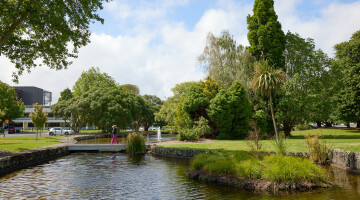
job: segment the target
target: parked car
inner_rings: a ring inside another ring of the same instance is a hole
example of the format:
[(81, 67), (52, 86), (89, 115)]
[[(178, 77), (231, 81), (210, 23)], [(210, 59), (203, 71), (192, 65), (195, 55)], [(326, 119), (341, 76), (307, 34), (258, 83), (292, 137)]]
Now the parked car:
[(63, 135), (68, 135), (73, 134), (73, 131), (69, 129), (65, 129), (61, 127), (53, 127), (55, 128), (50, 128), (49, 133), (50, 136)]
[(16, 133), (16, 130), (14, 126), (9, 126), (8, 128), (8, 132), (9, 134), (12, 133)]

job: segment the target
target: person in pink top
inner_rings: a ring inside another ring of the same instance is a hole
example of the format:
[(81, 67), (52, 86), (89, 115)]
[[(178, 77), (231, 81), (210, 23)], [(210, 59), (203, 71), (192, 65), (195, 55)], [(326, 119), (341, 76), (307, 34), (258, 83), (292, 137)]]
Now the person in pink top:
[(117, 137), (117, 126), (115, 125), (112, 126), (113, 130), (113, 132), (112, 130), (113, 137), (111, 141), (111, 144), (113, 144), (113, 143), (116, 139), (116, 143), (119, 144)]

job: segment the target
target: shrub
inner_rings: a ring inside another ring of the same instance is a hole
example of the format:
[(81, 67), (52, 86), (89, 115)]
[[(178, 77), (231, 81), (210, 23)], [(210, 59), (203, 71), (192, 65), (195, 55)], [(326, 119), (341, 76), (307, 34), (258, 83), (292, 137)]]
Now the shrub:
[(203, 136), (211, 133), (211, 129), (209, 125), (208, 124), (208, 120), (202, 117), (200, 117), (199, 121), (196, 121), (195, 124), (192, 129), (187, 128), (185, 129), (180, 130), (178, 135), (177, 136), (179, 140), (184, 141), (190, 141), (197, 140), (201, 137)]
[(253, 152), (256, 156), (258, 159), (259, 155), (259, 151), (261, 150), (263, 143), (259, 141), (261, 140), (261, 139), (264, 135), (258, 127), (256, 121), (252, 120), (251, 120), (249, 124), (252, 129), (252, 130), (249, 131), (249, 134), (247, 138), (247, 145), (251, 148), (251, 152)]
[(135, 133), (130, 133), (127, 137), (127, 152), (130, 154), (140, 154), (145, 152), (146, 151), (145, 144), (145, 139), (143, 135)]
[(290, 183), (304, 181), (317, 182), (321, 182), (325, 180), (325, 173), (321, 168), (310, 161), (310, 160), (297, 157), (278, 155), (265, 156), (262, 160), (256, 158), (248, 152), (222, 152), (211, 154), (204, 153), (196, 156), (192, 163), (192, 169), (201, 170), (214, 174), (225, 175), (231, 175), (251, 179), (263, 179), (275, 182), (285, 182)]
[[(259, 110), (257, 111), (256, 111), (253, 117), (253, 118), (255, 121), (258, 127), (261, 131), (263, 133), (267, 133), (268, 131), (268, 117), (264, 111), (263, 110)], [(271, 125), (272, 127), (272, 122)]]
[(308, 124), (297, 124), (295, 127), (295, 129), (296, 131), (307, 130), (313, 129), (314, 127)]
[(310, 159), (314, 161), (315, 162), (320, 162), (321, 164), (325, 164), (326, 162), (326, 160), (330, 155), (332, 153), (331, 149), (327, 143), (326, 140), (320, 140), (319, 137), (321, 136), (317, 135), (312, 137), (311, 135), (307, 135), (306, 138), (306, 143), (308, 150), (309, 156), (310, 154)]
[(309, 160), (297, 157), (278, 155), (265, 156), (263, 161), (264, 165), (264, 168), (262, 173), (262, 177), (269, 180), (273, 182), (286, 182), (290, 183), (302, 181), (310, 181), (314, 182), (323, 181), (325, 177), (325, 174), (320, 167), (314, 164)]

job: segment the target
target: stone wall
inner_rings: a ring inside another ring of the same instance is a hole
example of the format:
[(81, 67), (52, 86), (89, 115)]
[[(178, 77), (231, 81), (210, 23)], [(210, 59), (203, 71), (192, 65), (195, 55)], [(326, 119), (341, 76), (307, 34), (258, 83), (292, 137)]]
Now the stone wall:
[(53, 145), (45, 147), (41, 147), (34, 149), (21, 152), (15, 153), (9, 156), (1, 157), (0, 158), (0, 175), (2, 175), (13, 171), (42, 163), (69, 154), (68, 148), (66, 145), (60, 144), (55, 144), (57, 145)]
[(185, 158), (191, 158), (197, 155), (198, 154), (206, 152), (204, 151), (206, 150), (192, 149), (173, 148), (162, 147), (156, 146), (151, 146), (150, 150), (151, 152), (151, 154), (158, 156), (170, 157)]
[(355, 152), (347, 151), (339, 149), (333, 149), (332, 154), (333, 155), (329, 158), (331, 162), (334, 166), (358, 173), (360, 173), (360, 152)]

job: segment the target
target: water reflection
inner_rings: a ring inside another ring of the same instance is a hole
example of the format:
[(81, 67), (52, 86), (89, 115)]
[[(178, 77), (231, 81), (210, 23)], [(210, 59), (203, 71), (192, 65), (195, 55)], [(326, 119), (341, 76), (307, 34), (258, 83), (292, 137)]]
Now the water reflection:
[(220, 186), (213, 184), (203, 183), (188, 179), (185, 172), (188, 167), (188, 160), (166, 159), (149, 156), (129, 156), (125, 154), (74, 154), (50, 162), (42, 165), (18, 171), (0, 178), (0, 199), (113, 199), (317, 199), (321, 200), (334, 199), (359, 199), (360, 190), (359, 187), (360, 180), (358, 175), (352, 175), (345, 173), (345, 171), (329, 167), (325, 168), (328, 171), (330, 179), (340, 186), (329, 189), (323, 189), (304, 192), (278, 193), (274, 194), (256, 193), (230, 187)]

